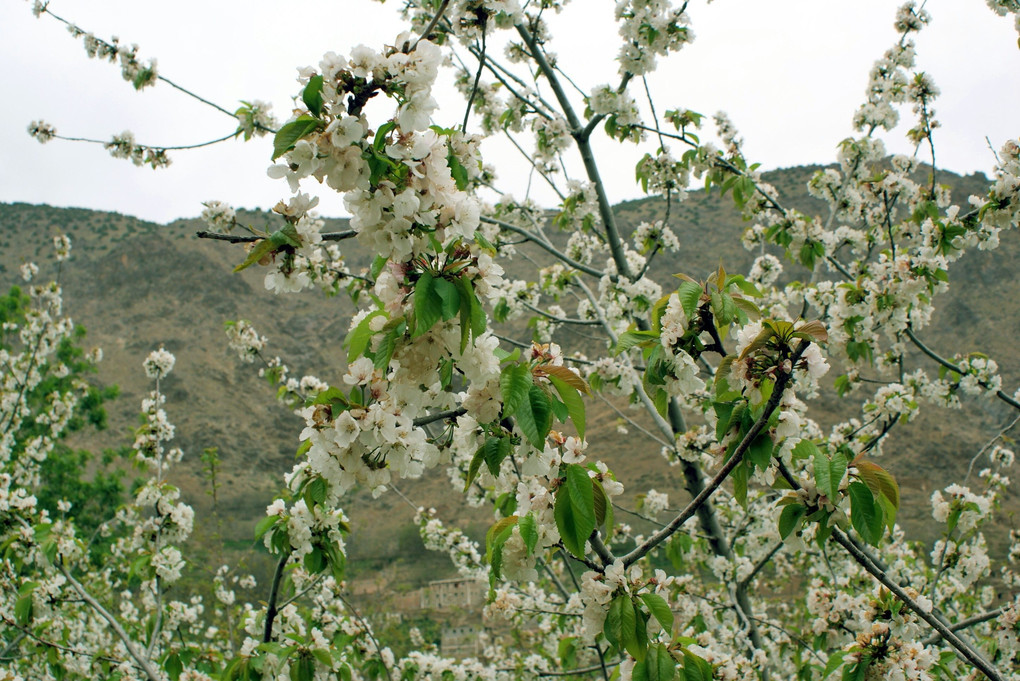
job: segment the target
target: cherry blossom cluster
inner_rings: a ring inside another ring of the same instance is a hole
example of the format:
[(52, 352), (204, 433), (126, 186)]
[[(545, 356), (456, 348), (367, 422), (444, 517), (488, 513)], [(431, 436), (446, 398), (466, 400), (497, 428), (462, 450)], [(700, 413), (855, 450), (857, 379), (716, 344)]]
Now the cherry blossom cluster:
[(171, 161), (165, 150), (135, 143), (134, 134), (129, 131), (125, 131), (115, 136), (104, 146), (113, 158), (130, 160), (134, 165), (139, 166), (146, 164), (155, 169), (168, 166)]
[(203, 204), (204, 207), (200, 216), (203, 221), (214, 231), (228, 231), (235, 225), (236, 219), (236, 211), (229, 205), (220, 201), (210, 200)]
[(53, 139), (56, 134), (56, 130), (54, 126), (42, 120), (33, 121), (29, 124), (28, 129), (29, 134), (41, 143), (46, 143)]

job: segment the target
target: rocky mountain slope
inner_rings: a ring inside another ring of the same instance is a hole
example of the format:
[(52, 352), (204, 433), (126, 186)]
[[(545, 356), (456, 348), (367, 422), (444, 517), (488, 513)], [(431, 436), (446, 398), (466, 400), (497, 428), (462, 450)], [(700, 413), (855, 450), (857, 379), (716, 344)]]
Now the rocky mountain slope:
[[(105, 355), (98, 381), (121, 386), (121, 397), (110, 406), (111, 428), (82, 442), (94, 448), (125, 444), (142, 396), (150, 390), (140, 366), (146, 354), (161, 344), (177, 356), (176, 371), (166, 380), (167, 410), (187, 457), (174, 476), (200, 515), (213, 513), (198, 455), (207, 447), (218, 447), (222, 461), (215, 527), (206, 524), (201, 531), (222, 536), (237, 555), (251, 547), (251, 529), (293, 462), (301, 421), (274, 400), (273, 390), (227, 348), (223, 325), (226, 320), (246, 319), (271, 340), (266, 353), (280, 355), (296, 374), (311, 373), (328, 382), (338, 379), (344, 369), (342, 344), (352, 307), (342, 296), (275, 296), (265, 292), (257, 266), (235, 275), (231, 268), (244, 258), (239, 247), (194, 237), (203, 226), (196, 218), (160, 226), (118, 214), (20, 204), (0, 204), (0, 285), (17, 284), (17, 266), (25, 260), (48, 262), (50, 236), (65, 232), (73, 241), (72, 257), (61, 273), (67, 313), (88, 329), (87, 344), (103, 347)], [(1004, 232), (999, 251), (971, 253), (951, 271), (951, 286), (925, 339), (943, 353), (980, 350), (999, 360), (1007, 393), (1020, 383), (1015, 340), (1020, 334), (1020, 291), (1014, 273), (1020, 250), (1020, 235)], [(891, 438), (885, 465), (900, 479), (906, 508), (901, 518), (923, 531), (932, 490), (959, 479), (982, 444), (1013, 417), (1002, 403), (970, 404), (966, 414), (933, 413)], [(424, 554), (413, 528), (406, 527), (413, 510), (391, 494), (377, 500), (359, 493), (347, 505), (355, 529), (350, 544), (353, 573), (385, 578), (392, 587), (407, 589), (451, 573), (444, 558)], [(746, 271), (754, 257), (740, 247), (739, 237), (745, 227), (729, 200), (693, 191), (687, 201), (673, 207), (672, 222), (681, 240), (681, 253), (660, 258), (654, 268), (662, 274), (681, 272), (702, 278), (722, 260), (730, 272)], [(656, 447), (616, 433), (616, 414), (596, 400), (589, 422), (593, 453), (610, 461), (623, 481), (635, 490), (651, 486), (678, 494), (679, 478), (663, 466)], [(441, 518), (460, 518), (480, 538), (489, 519), (460, 505), (440, 470), (426, 480), (398, 485), (410, 501), (436, 506)], [(822, 209), (803, 187), (817, 167), (798, 167), (770, 173), (767, 179), (778, 187), (785, 203), (810, 212)], [(638, 200), (616, 207), (625, 234), (640, 222), (660, 217), (661, 206)], [(845, 417), (849, 404), (827, 397), (813, 416), (825, 424)], [(958, 202), (981, 189), (982, 176), (944, 176), (939, 179), (954, 183)], [(264, 211), (240, 212), (239, 220), (260, 226), (275, 218)], [(368, 262), (352, 240), (343, 244), (355, 262)], [(329, 220), (328, 230), (343, 229), (342, 220)]]

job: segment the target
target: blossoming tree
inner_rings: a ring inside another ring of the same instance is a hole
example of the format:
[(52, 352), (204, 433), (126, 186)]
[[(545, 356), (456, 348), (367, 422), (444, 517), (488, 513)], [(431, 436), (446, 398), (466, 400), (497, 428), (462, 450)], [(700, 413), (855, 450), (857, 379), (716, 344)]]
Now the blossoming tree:
[[(228, 568), (218, 572), (212, 603), (175, 590), (194, 516), (170, 481), (181, 451), (165, 448), (173, 436), (158, 383), (175, 361), (165, 350), (150, 355), (144, 370), (155, 382), (134, 447), (150, 478), (98, 532), (112, 537), (102, 561), (66, 503), (50, 512), (36, 502), (39, 468), (83, 400), (83, 382), (46, 383), (69, 373), (55, 350), (69, 334), (56, 285), (32, 287), (32, 299), (4, 322), (0, 457), (2, 678), (243, 679), (527, 679), (543, 677), (621, 679), (1020, 679), (1020, 534), (996, 574), (1002, 595), (988, 599), (980, 588), (994, 573), (981, 529), (995, 507), (1014, 454), (997, 444), (977, 490), (955, 484), (933, 497), (933, 514), (944, 534), (932, 549), (909, 542), (895, 522), (900, 503), (898, 483), (880, 464), (884, 437), (925, 409), (962, 408), (968, 400), (997, 400), (1020, 410), (1019, 394), (1002, 385), (995, 361), (979, 355), (944, 357), (922, 340), (950, 266), (972, 248), (991, 249), (1020, 216), (1020, 145), (1005, 140), (986, 194), (958, 200), (918, 164), (934, 147), (936, 85), (916, 65), (912, 37), (929, 15), (908, 2), (894, 16), (899, 39), (878, 62), (836, 164), (815, 174), (808, 188), (829, 207), (820, 217), (795, 211), (761, 177), (725, 116), (714, 117), (722, 147), (702, 141), (705, 117), (691, 110), (658, 108), (643, 83), (658, 61), (693, 40), (686, 8), (661, 0), (623, 0), (614, 7), (621, 40), (616, 81), (580, 93), (555, 62), (543, 13), (559, 8), (556, 0), (410, 0), (404, 10), (409, 29), (384, 48), (358, 47), (301, 71), (299, 108), (281, 126), (258, 101), (237, 109), (237, 137), (273, 136), (271, 176), (287, 181), (291, 196), (278, 203), (279, 230), (241, 234), (231, 207), (210, 201), (206, 237), (249, 244), (237, 268), (265, 267), (265, 288), (284, 296), (312, 289), (348, 293), (358, 306), (344, 343), (349, 364), (338, 383), (292, 379), (279, 359), (262, 369), (305, 420), (297, 464), (254, 532), (277, 561), (264, 603), (237, 604)], [(494, 517), (483, 547), (423, 507), (414, 516), (427, 547), (447, 552), (463, 575), (489, 580), (487, 616), (508, 621), (517, 643), (493, 642), (480, 657), (448, 660), (426, 646), (398, 659), (344, 596), (345, 499), (357, 485), (387, 495), (403, 479), (446, 474), (467, 503), (492, 507)], [(684, 475), (685, 499), (643, 489), (643, 514), (658, 529), (639, 535), (615, 520), (623, 486), (586, 440), (588, 408), (596, 394), (632, 410), (633, 428)], [(691, 236), (670, 214), (696, 180), (737, 205), (748, 224), (744, 244), (760, 253), (751, 270), (655, 280), (652, 264)], [(644, 192), (661, 200), (659, 218), (623, 234), (607, 196), (592, 142), (597, 135), (648, 149), (636, 171)], [(562, 200), (552, 211), (504, 195), (478, 152), (482, 137), (506, 134), (531, 138), (529, 161)], [(70, 26), (92, 55), (117, 61), (136, 88), (167, 80), (130, 49)], [(452, 63), (467, 103), (464, 121), (434, 121), (433, 84), (444, 63)], [(352, 217), (349, 231), (324, 233), (309, 190), (340, 192)], [(825, 431), (811, 418), (810, 401), (832, 382), (829, 361), (843, 368), (835, 383), (846, 419)], [(909, 109), (916, 155), (887, 157), (880, 133), (896, 126), (902, 109)], [(170, 157), (125, 135), (106, 144), (112, 154), (160, 168)], [(239, 321), (227, 331), (242, 360), (262, 361), (265, 338)], [(598, 354), (581, 355), (552, 341), (570, 326), (599, 336)], [(351, 271), (343, 257), (350, 238), (377, 256), (369, 271)], [(537, 339), (524, 343), (500, 329), (530, 315)], [(564, 181), (564, 156), (579, 158), (585, 179)], [(537, 281), (514, 278), (520, 260), (536, 263)], [(42, 142), (60, 135), (39, 121), (30, 129)], [(1020, 4), (998, 0), (990, 8), (1016, 17)], [(800, 594), (786, 603), (765, 596), (792, 590)], [(488, 47), (501, 40), (508, 44), (504, 61)]]

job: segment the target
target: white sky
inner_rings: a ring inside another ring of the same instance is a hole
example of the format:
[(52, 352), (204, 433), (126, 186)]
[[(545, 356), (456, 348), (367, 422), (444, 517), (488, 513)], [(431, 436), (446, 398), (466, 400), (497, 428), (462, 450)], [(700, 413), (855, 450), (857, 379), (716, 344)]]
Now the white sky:
[[(236, 126), (226, 116), (185, 97), (163, 83), (137, 94), (112, 64), (87, 59), (81, 45), (52, 17), (33, 18), (29, 1), (5, 0), (0, 6), (0, 88), (6, 98), (0, 110), (0, 202), (19, 201), (110, 210), (158, 221), (197, 215), (204, 200), (219, 199), (238, 207), (269, 207), (289, 194), (286, 183), (266, 178), (272, 141), (230, 142), (198, 151), (172, 152), (173, 166), (160, 172), (111, 158), (100, 146), (53, 141), (43, 147), (26, 135), (28, 122), (43, 118), (64, 135), (104, 139), (129, 128), (139, 142), (156, 146), (196, 143), (227, 134)], [(743, 135), (748, 158), (768, 168), (833, 161), (837, 143), (851, 134), (850, 117), (863, 98), (869, 67), (897, 38), (891, 25), (898, 1), (745, 0), (692, 0), (688, 9), (697, 40), (663, 65), (650, 82), (660, 111), (681, 106), (708, 114), (725, 109)], [(394, 0), (384, 5), (366, 0), (244, 0), (177, 0), (169, 2), (54, 0), (50, 9), (106, 40), (117, 34), (123, 43), (139, 43), (141, 59), (156, 57), (161, 74), (231, 110), (244, 98), (271, 101), (279, 118), (285, 119), (298, 88), (295, 67), (316, 64), (325, 51), (345, 53), (358, 43), (380, 48), (404, 28)], [(990, 171), (994, 160), (984, 136), (996, 146), (1020, 133), (1020, 51), (1011, 21), (995, 16), (981, 0), (928, 0), (934, 22), (917, 37), (919, 66), (931, 74), (943, 93), (934, 106), (943, 127), (936, 131), (938, 165), (959, 172)], [(554, 23), (556, 34), (550, 48), (581, 88), (616, 81), (616, 30), (608, 0), (575, 0)], [(632, 172), (639, 153), (614, 145), (604, 147), (604, 175), (613, 201), (640, 197)], [(494, 146), (485, 148), (485, 160), (496, 167), (505, 186), (519, 198), (527, 191), (528, 169), (516, 153)], [(436, 123), (452, 127), (463, 119), (464, 101), (441, 88), (436, 99), (451, 103), (435, 115)], [(323, 215), (343, 215), (341, 200), (321, 191)], [(910, 152), (898, 131), (886, 137), (890, 152)], [(537, 179), (531, 194), (545, 205), (552, 201)], [(630, 92), (641, 97), (640, 82)], [(319, 189), (313, 180), (305, 191)]]

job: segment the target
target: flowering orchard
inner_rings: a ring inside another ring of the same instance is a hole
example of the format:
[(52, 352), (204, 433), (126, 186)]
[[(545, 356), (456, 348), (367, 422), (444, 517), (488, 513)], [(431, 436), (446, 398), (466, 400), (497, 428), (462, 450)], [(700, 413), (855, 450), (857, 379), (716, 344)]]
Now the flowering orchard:
[[(931, 514), (942, 535), (933, 547), (910, 542), (897, 524), (899, 486), (882, 465), (883, 441), (925, 410), (961, 409), (992, 400), (1020, 410), (1016, 388), (1002, 385), (996, 362), (982, 355), (942, 355), (923, 340), (952, 265), (971, 249), (994, 249), (1020, 218), (1020, 145), (1003, 140), (984, 195), (955, 198), (920, 161), (935, 162), (938, 87), (917, 64), (912, 37), (930, 18), (911, 2), (895, 12), (896, 41), (879, 59), (835, 164), (813, 176), (809, 191), (829, 206), (822, 216), (798, 213), (760, 176), (728, 119), (675, 107), (642, 85), (658, 62), (694, 39), (686, 6), (659, 0), (622, 0), (614, 7), (621, 43), (613, 82), (582, 91), (558, 68), (544, 16), (560, 8), (558, 0), (411, 0), (403, 4), (408, 29), (387, 46), (359, 46), (302, 70), (295, 112), (279, 124), (259, 101), (240, 106), (231, 136), (272, 140), (270, 176), (287, 181), (275, 232), (244, 231), (228, 205), (207, 204), (208, 237), (249, 244), (237, 268), (264, 267), (266, 289), (283, 296), (316, 289), (348, 293), (358, 306), (344, 341), (348, 365), (337, 383), (291, 378), (280, 359), (264, 361), (264, 339), (245, 321), (228, 326), (229, 344), (279, 386), (279, 397), (305, 417), (295, 466), (254, 532), (277, 563), (262, 601), (238, 603), (232, 569), (219, 570), (210, 600), (183, 592), (179, 584), (194, 516), (172, 483), (177, 450), (159, 384), (175, 363), (167, 351), (154, 351), (143, 367), (153, 383), (133, 450), (149, 474), (132, 499), (87, 533), (67, 500), (45, 509), (38, 500), (41, 466), (80, 415), (90, 392), (82, 377), (95, 358), (74, 354), (73, 328), (61, 311), (59, 286), (33, 284), (3, 311), (0, 488), (0, 654), (3, 679), (494, 679), (1020, 679), (1020, 532), (993, 563), (982, 532), (1008, 482), (1013, 453), (995, 438), (972, 486), (953, 485), (933, 495)], [(429, 645), (398, 658), (344, 595), (346, 499), (355, 486), (391, 495), (404, 479), (446, 475), (466, 503), (492, 508), (492, 525), (481, 545), (424, 507), (413, 516), (427, 548), (447, 552), (461, 573), (489, 581), (487, 617), (514, 632), (471, 659), (447, 659)], [(737, 206), (747, 223), (744, 244), (759, 255), (749, 272), (680, 273), (657, 282), (650, 266), (696, 235), (670, 211), (698, 184)], [(688, 495), (673, 499), (655, 490), (625, 488), (586, 440), (588, 411), (598, 395), (631, 410), (634, 432), (682, 473)], [(601, 136), (646, 150), (636, 180), (659, 207), (658, 218), (624, 234), (608, 201), (592, 139)], [(478, 145), (487, 136), (519, 137), (535, 172), (563, 199), (552, 211), (499, 192), (499, 174), (483, 164)], [(136, 88), (170, 82), (132, 48), (104, 41), (62, 19), (92, 56), (117, 62)], [(466, 101), (463, 120), (437, 121), (433, 85), (442, 68), (452, 68)], [(352, 217), (348, 232), (323, 233), (312, 192), (340, 192)], [(105, 144), (112, 154), (157, 167), (169, 163), (168, 149), (141, 145), (126, 133)], [(812, 417), (811, 400), (836, 385), (845, 420), (824, 431)], [(887, 157), (881, 136), (907, 116), (915, 155)], [(586, 356), (553, 342), (569, 326), (600, 336), (599, 353)], [(655, 530), (637, 535), (615, 516), (636, 495)], [(351, 238), (377, 256), (368, 271), (350, 271), (343, 254)], [(533, 343), (506, 336), (505, 321), (535, 319)], [(1015, 21), (1020, 7), (1014, 0), (991, 0), (990, 9)], [(61, 135), (38, 121), (30, 129), (43, 142)], [(566, 180), (565, 158), (584, 167), (582, 179)], [(538, 272), (534, 282), (515, 278), (514, 270)]]

